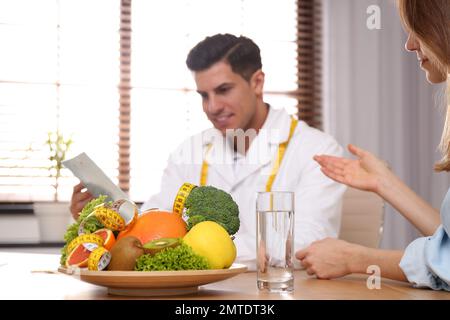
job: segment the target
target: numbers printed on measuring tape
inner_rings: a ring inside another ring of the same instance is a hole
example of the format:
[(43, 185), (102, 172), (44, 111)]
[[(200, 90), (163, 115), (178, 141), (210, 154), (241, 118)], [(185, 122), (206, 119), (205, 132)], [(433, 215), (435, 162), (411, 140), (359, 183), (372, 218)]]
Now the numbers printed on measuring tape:
[(99, 207), (94, 210), (94, 214), (96, 217), (105, 227), (114, 231), (119, 231), (124, 229), (125, 227), (125, 221), (123, 217), (116, 211), (111, 208), (105, 207)]
[(188, 183), (184, 183), (179, 189), (174, 202), (173, 209), (172, 211), (180, 215), (183, 213), (184, 206), (187, 198), (192, 190), (198, 186)]
[(114, 231), (121, 231), (130, 226), (134, 224), (137, 219), (138, 215), (138, 211), (137, 207), (134, 203), (130, 201), (125, 199), (121, 199), (116, 201), (110, 206), (103, 204), (98, 205), (80, 224), (78, 230), (78, 234), (80, 235), (85, 233), (85, 225), (90, 217), (94, 216), (107, 228)]
[(104, 240), (101, 236), (94, 234), (84, 234), (77, 237), (70, 242), (67, 248), (67, 252), (72, 252), (78, 245), (83, 244), (84, 247), (90, 251), (92, 251), (96, 248), (103, 245), (104, 241)]
[(95, 271), (100, 271), (106, 268), (109, 263), (111, 259), (111, 254), (106, 248), (102, 247), (98, 247), (89, 255), (88, 262), (88, 270)]

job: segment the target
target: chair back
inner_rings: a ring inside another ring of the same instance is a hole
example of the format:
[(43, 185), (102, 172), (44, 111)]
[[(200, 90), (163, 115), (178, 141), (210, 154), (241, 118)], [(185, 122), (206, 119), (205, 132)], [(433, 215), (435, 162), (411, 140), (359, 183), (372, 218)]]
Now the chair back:
[(349, 188), (344, 195), (341, 226), (339, 238), (350, 242), (374, 248), (378, 248), (380, 243), (383, 229), (384, 209), (384, 201), (376, 194), (371, 192), (363, 191), (353, 188)]

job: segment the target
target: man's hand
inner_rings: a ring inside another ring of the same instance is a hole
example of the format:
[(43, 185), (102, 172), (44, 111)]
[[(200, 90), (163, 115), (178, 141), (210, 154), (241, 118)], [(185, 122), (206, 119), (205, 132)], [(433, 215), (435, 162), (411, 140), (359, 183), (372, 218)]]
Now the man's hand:
[(80, 213), (84, 207), (89, 201), (93, 199), (93, 196), (86, 190), (84, 191), (82, 190), (86, 188), (81, 184), (83, 183), (80, 183), (75, 186), (74, 185), (70, 206), (70, 210), (72, 215), (75, 220), (79, 217)]

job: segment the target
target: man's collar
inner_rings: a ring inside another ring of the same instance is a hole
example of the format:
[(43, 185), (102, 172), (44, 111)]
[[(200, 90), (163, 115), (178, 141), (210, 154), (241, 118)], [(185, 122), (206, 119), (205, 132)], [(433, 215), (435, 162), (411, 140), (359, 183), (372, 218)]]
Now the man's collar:
[(262, 128), (261, 127), (262, 134), (266, 134), (268, 143), (273, 144), (279, 144), (287, 141), (289, 136), (289, 132), (291, 121), (291, 116), (283, 109), (275, 109), (272, 107), (270, 107), (268, 116)]

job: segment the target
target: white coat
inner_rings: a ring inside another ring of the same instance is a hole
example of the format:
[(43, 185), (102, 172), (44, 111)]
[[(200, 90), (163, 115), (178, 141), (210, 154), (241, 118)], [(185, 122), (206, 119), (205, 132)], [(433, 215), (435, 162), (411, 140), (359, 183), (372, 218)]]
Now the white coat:
[[(170, 156), (162, 178), (160, 192), (144, 203), (141, 209), (156, 208), (172, 210), (173, 202), (180, 187), (185, 181), (199, 186), (202, 163), (205, 156), (209, 164), (207, 185), (211, 185), (230, 193), (239, 206), (240, 216), (240, 228), (235, 237), (237, 252), (237, 262), (246, 264), (250, 269), (254, 269), (256, 264), (256, 192), (264, 191), (280, 143), (288, 139), (291, 117), (283, 110), (276, 110), (270, 106), (268, 116), (260, 132), (252, 142), (245, 156), (241, 156), (236, 159), (234, 149), (226, 144), (227, 140), (214, 127), (189, 138), (174, 152)], [(346, 187), (331, 180), (320, 171), (319, 166), (312, 158), (315, 154), (325, 154), (342, 156), (342, 147), (329, 135), (310, 127), (300, 120), (285, 153), (271, 191), (295, 191), (295, 227), (294, 231), (295, 243), (294, 250), (296, 251), (307, 246), (312, 242), (327, 237), (337, 237), (340, 228), (342, 197)], [(207, 145), (212, 143), (211, 151), (206, 155)]]

